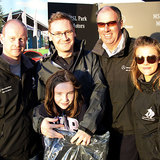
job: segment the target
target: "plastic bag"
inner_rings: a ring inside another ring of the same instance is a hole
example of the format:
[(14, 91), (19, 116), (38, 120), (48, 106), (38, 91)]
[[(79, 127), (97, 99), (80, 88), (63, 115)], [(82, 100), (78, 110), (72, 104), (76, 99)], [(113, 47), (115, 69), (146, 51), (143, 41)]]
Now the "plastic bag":
[(109, 146), (108, 148), (109, 143), (109, 139), (110, 135), (109, 132), (104, 133), (106, 134), (100, 135), (94, 135), (91, 139), (91, 141), (89, 145), (88, 146), (78, 145), (70, 143), (71, 138), (75, 135), (75, 132), (63, 131), (57, 131), (60, 133), (64, 135), (64, 139), (53, 138), (53, 139), (45, 137), (44, 138), (45, 147), (44, 160), (105, 160), (108, 152)]

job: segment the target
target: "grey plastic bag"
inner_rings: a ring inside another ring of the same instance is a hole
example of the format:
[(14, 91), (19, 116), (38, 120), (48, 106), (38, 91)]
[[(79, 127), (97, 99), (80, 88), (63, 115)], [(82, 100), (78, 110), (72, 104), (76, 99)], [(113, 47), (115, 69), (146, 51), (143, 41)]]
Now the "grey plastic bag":
[(64, 135), (64, 139), (53, 138), (53, 139), (45, 137), (44, 138), (45, 147), (44, 160), (105, 160), (108, 153), (109, 138), (110, 136), (109, 132), (104, 133), (106, 134), (100, 135), (95, 135), (91, 138), (91, 142), (88, 146), (78, 145), (77, 145), (70, 143), (71, 138), (75, 135), (75, 132), (63, 131), (58, 130), (58, 132)]

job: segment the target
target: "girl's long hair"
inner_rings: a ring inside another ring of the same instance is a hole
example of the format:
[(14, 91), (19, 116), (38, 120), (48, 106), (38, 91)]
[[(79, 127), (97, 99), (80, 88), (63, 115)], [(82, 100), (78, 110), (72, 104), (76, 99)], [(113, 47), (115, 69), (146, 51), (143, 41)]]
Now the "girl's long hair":
[(60, 114), (60, 109), (56, 104), (54, 100), (54, 89), (58, 84), (66, 82), (71, 82), (73, 84), (74, 90), (74, 99), (70, 106), (65, 110), (67, 116), (71, 117), (75, 117), (76, 116), (80, 113), (81, 109), (81, 107), (84, 103), (83, 97), (80, 91), (80, 85), (74, 75), (70, 72), (66, 70), (60, 70), (53, 74), (49, 77), (46, 83), (46, 89), (44, 105), (46, 110), (49, 115), (59, 116), (61, 113)]
[[(135, 60), (136, 55), (136, 51), (139, 47), (143, 47), (148, 46), (153, 47), (157, 50), (158, 54), (158, 57), (160, 57), (160, 45), (158, 41), (150, 37), (146, 36), (141, 36), (137, 38), (134, 43), (133, 52), (133, 58), (131, 66), (131, 75), (133, 83), (136, 87), (137, 89), (141, 91), (140, 84), (138, 83), (138, 79), (141, 74), (142, 74), (139, 70), (137, 64)], [(158, 64), (158, 68), (157, 73), (158, 71), (157, 75), (158, 74), (156, 79), (154, 80), (153, 85), (153, 89), (155, 84), (155, 83), (158, 78), (160, 78), (160, 67)], [(159, 83), (159, 88), (160, 86), (160, 81)]]

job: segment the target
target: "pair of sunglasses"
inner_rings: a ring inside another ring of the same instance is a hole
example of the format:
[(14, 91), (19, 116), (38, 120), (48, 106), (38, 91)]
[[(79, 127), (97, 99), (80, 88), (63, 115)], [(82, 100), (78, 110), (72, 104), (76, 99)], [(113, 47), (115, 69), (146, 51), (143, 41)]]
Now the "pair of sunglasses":
[(159, 60), (159, 57), (158, 57), (154, 55), (150, 55), (152, 56), (142, 57), (144, 56), (139, 57), (135, 57), (135, 60), (137, 64), (143, 64), (145, 60), (146, 59), (149, 64), (153, 64), (154, 63), (158, 60)]
[(97, 25), (99, 28), (104, 28), (107, 24), (108, 27), (112, 27), (116, 25), (117, 23), (117, 21), (111, 21), (106, 23), (100, 22), (98, 22)]

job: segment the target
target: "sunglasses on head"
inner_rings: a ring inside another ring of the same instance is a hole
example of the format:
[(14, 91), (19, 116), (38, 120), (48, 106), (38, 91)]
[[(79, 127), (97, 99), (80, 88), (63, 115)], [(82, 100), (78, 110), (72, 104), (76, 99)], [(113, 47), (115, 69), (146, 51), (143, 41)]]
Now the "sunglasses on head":
[(106, 24), (108, 27), (112, 27), (116, 25), (117, 23), (117, 21), (111, 21), (106, 23), (100, 22), (98, 22), (97, 25), (99, 28), (104, 28)]
[(139, 57), (135, 57), (135, 60), (137, 64), (143, 64), (145, 60), (146, 59), (149, 64), (153, 64), (154, 63), (158, 60), (159, 60), (159, 57), (158, 57), (154, 55), (150, 55), (152, 56), (142, 57), (144, 56)]

